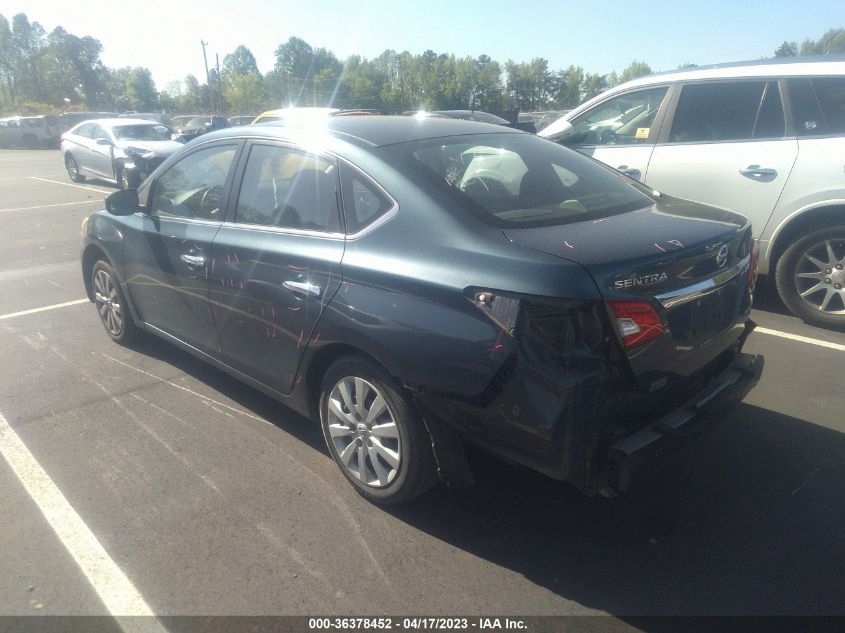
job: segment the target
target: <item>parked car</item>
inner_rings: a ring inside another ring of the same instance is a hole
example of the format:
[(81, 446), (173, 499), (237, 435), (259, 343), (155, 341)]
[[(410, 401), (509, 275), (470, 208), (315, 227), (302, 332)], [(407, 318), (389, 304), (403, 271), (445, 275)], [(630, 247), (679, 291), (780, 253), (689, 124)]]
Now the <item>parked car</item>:
[(251, 124), (256, 117), (256, 115), (241, 115), (237, 116), (233, 116), (228, 118), (229, 126), (235, 127), (240, 126), (247, 125)]
[(68, 112), (58, 115), (60, 133), (63, 133), (80, 123), (85, 121), (119, 117), (118, 113), (104, 112)]
[(14, 116), (0, 119), (0, 147), (24, 147), (28, 148), (55, 147), (59, 139), (59, 119), (54, 115), (38, 115), (34, 116)]
[(125, 118), (140, 119), (157, 122), (169, 128), (171, 124), (171, 117), (169, 113), (165, 112), (127, 112), (117, 116), (120, 118)]
[(297, 125), (328, 117), (332, 117), (382, 115), (380, 111), (372, 109), (344, 109), (325, 107), (289, 107), (280, 109), (265, 111), (254, 119), (253, 124), (277, 122), (293, 123)]
[(197, 137), (209, 132), (230, 127), (228, 120), (224, 117), (216, 115), (200, 115), (192, 118), (184, 124), (173, 129), (172, 139), (182, 142), (187, 142)]
[(92, 177), (114, 182), (124, 189), (138, 186), (148, 176), (169, 156), (182, 147), (181, 143), (171, 141), (167, 127), (149, 120), (117, 118), (83, 122), (62, 135), (61, 150), (65, 166), (72, 181), (80, 182)]
[(845, 55), (822, 58), (797, 58), (704, 67), (647, 76), (618, 86), (571, 111), (538, 134), (556, 140), (604, 162), (662, 192), (740, 211), (751, 218), (761, 248), (760, 273), (773, 277), (782, 300), (791, 311), (809, 323), (829, 327), (845, 328), (845, 184), (842, 161), (835, 158), (845, 153)]
[[(143, 331), (154, 333), (320, 422), (331, 455), (355, 490), (376, 503), (396, 503), (413, 497), (440, 479), (459, 486), (472, 482), (463, 449), (465, 441), (574, 485), (587, 494), (623, 492), (717, 419), (752, 388), (761, 374), (763, 359), (740, 351), (754, 326), (749, 320), (756, 265), (750, 226), (745, 216), (660, 194), (553, 142), (500, 126), (440, 118), (378, 117), (331, 117), (311, 127), (264, 125), (210, 133), (172, 157), (138, 189), (114, 193), (83, 225), (82, 271), (88, 293), (110, 338), (124, 343)], [(508, 157), (496, 165), (485, 158), (497, 154)]]
[(488, 123), (501, 125), (534, 133), (536, 130), (532, 122), (526, 122), (518, 121), (513, 123), (502, 117), (486, 112), (478, 110), (438, 110), (434, 111), (418, 110), (403, 112), (403, 116), (413, 116), (417, 118), (432, 117), (450, 118)]

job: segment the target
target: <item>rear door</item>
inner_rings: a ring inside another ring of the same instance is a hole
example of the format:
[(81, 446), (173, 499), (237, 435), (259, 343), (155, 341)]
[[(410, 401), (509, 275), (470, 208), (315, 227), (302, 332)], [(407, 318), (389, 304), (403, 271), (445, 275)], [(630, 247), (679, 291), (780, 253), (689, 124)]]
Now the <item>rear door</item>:
[(299, 362), (310, 340), (319, 336), (314, 327), (325, 306), (340, 286), (341, 276), (340, 267), (345, 245), (338, 205), (338, 164), (334, 157), (309, 153), (292, 145), (273, 142), (256, 141), (248, 145), (237, 176), (236, 201), (233, 205), (233, 212), (222, 226), (213, 244), (208, 281), (212, 312), (218, 328), (224, 362), (282, 393), (289, 393), (295, 380)]
[(743, 213), (751, 219), (755, 236), (759, 236), (774, 209), (798, 155), (798, 140), (787, 137), (781, 86), (777, 81), (755, 79), (691, 83), (683, 86), (676, 102), (670, 110), (671, 127), (667, 122), (652, 155), (645, 179), (649, 185), (668, 194), (727, 208)]
[(658, 86), (623, 93), (601, 102), (572, 120), (573, 134), (566, 140), (567, 145), (608, 165), (637, 180), (642, 180), (647, 170), (655, 142), (658, 137), (659, 127), (670, 90), (668, 86)]
[(126, 277), (133, 302), (143, 321), (209, 354), (219, 356), (219, 342), (208, 300), (208, 284), (216, 270), (211, 256), (212, 242), (220, 226), (228, 192), (232, 181), (236, 156), (241, 144), (231, 138), (211, 144), (204, 144), (185, 154), (158, 177), (150, 186), (147, 202), (147, 213), (134, 215), (126, 219), (130, 228), (124, 238)]

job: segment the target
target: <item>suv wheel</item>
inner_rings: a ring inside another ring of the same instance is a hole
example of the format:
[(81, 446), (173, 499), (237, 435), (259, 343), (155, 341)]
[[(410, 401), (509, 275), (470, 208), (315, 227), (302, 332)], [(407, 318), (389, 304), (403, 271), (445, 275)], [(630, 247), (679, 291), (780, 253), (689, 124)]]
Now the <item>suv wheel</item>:
[(68, 154), (65, 159), (66, 167), (68, 174), (70, 178), (73, 182), (83, 182), (86, 178), (80, 174), (79, 168), (78, 164), (76, 160), (72, 155)]
[(91, 273), (91, 280), (94, 296), (94, 301), (101, 321), (108, 335), (115, 341), (122, 344), (127, 344), (137, 337), (140, 330), (135, 324), (126, 304), (125, 298), (117, 280), (117, 276), (111, 266), (103, 260), (99, 260), (93, 265)]
[(777, 265), (776, 272), (776, 281), (779, 294), (788, 308), (808, 323), (822, 327), (845, 328), (845, 224), (818, 230), (804, 236), (784, 252)]
[(361, 495), (373, 502), (386, 505), (407, 501), (429, 489), (437, 481), (430, 438), (423, 423), (400, 384), (383, 369), (371, 361), (357, 357), (346, 357), (334, 363), (326, 373), (321, 387), (320, 414), (322, 430), (331, 455), (347, 479)]

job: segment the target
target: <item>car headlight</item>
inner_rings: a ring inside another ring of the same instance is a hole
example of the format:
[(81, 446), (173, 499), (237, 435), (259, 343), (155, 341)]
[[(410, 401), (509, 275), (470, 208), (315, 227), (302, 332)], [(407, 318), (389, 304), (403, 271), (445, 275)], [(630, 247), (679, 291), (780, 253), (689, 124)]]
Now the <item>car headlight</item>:
[(144, 159), (149, 159), (154, 156), (154, 152), (150, 150), (141, 148), (133, 147), (129, 147), (124, 151), (128, 156), (141, 158)]

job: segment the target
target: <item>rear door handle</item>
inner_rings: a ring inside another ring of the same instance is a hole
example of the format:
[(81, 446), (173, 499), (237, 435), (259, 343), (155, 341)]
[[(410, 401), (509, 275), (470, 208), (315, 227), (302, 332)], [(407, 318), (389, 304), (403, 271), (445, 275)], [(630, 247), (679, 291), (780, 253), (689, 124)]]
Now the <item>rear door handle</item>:
[(318, 297), (322, 295), (322, 288), (318, 286), (311, 284), (308, 282), (304, 282), (288, 281), (290, 280), (282, 282), (284, 287), (295, 292)]
[(205, 256), (201, 255), (182, 254), (179, 259), (186, 264), (195, 267), (204, 266), (206, 262)]
[(626, 165), (621, 165), (617, 167), (617, 170), (623, 174), (635, 179), (639, 180), (642, 174), (640, 170), (635, 168), (630, 168)]
[(738, 171), (742, 175), (752, 177), (763, 177), (776, 176), (778, 172), (774, 169), (760, 166), (761, 165), (750, 165), (747, 167)]

